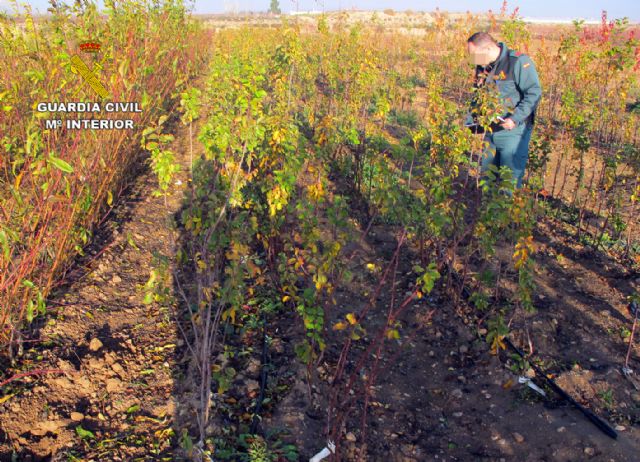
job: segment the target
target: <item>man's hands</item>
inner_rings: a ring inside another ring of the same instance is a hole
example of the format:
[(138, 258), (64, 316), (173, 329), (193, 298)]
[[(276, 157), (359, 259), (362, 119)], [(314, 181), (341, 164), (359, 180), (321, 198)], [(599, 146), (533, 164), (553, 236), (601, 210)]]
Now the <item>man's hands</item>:
[(504, 122), (500, 124), (502, 127), (507, 130), (511, 130), (515, 128), (516, 127), (516, 123), (510, 118), (504, 119)]

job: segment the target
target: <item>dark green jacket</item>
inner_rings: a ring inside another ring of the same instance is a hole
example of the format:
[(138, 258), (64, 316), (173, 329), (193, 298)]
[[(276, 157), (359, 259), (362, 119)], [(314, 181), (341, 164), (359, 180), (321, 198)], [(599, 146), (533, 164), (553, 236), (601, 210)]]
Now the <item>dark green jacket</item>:
[[(485, 67), (476, 66), (476, 87), (494, 82), (498, 87), (502, 101), (507, 109), (502, 115), (504, 119), (511, 118), (517, 125), (534, 122), (535, 112), (542, 94), (541, 86), (535, 65), (529, 56), (509, 49), (504, 42), (499, 42), (501, 52), (497, 60)], [(495, 132), (502, 127), (496, 127)]]

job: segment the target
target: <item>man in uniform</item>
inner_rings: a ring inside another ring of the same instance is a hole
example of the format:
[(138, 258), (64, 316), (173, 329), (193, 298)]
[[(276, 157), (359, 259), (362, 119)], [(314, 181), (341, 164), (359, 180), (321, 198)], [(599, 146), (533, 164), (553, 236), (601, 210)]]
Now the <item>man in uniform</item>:
[[(534, 123), (535, 111), (541, 97), (542, 91), (534, 63), (529, 56), (509, 49), (504, 42), (498, 42), (486, 32), (477, 32), (467, 39), (467, 50), (471, 63), (475, 65), (475, 88), (490, 84), (497, 85), (505, 111), (491, 127), (491, 131), (485, 133), (485, 139), (488, 143), (488, 148), (483, 157), (481, 168), (482, 172), (486, 172), (491, 164), (497, 167), (506, 166), (511, 170), (517, 188), (521, 187), (528, 158), (528, 148)], [(478, 125), (468, 123), (469, 127), (477, 129)], [(474, 106), (472, 101), (472, 112)]]

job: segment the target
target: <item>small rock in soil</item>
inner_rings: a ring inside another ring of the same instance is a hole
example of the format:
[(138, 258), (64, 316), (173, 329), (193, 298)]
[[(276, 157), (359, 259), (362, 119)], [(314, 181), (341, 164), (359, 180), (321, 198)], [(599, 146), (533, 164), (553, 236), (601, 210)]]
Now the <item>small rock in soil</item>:
[(118, 391), (121, 387), (122, 383), (119, 379), (108, 379), (106, 383), (106, 389), (109, 393)]
[(514, 439), (517, 443), (523, 443), (525, 439), (524, 438), (522, 435), (516, 432), (515, 431), (512, 435)]
[(126, 341), (125, 339), (125, 343), (130, 350), (134, 353), (136, 353), (137, 350), (131, 339), (127, 339)]
[(71, 412), (70, 416), (73, 421), (79, 422), (83, 420), (84, 420), (84, 416), (82, 413), (76, 412)]
[(89, 345), (89, 349), (94, 352), (100, 350), (98, 349), (102, 348), (103, 344), (98, 338), (94, 338), (90, 341)]
[(125, 372), (124, 368), (118, 363), (117, 362), (113, 364), (111, 366), (114, 372), (121, 376), (124, 376)]
[(87, 378), (83, 376), (77, 376), (73, 378), (73, 383), (79, 387), (86, 392), (92, 388), (92, 382)]
[(346, 440), (351, 442), (355, 442), (356, 441), (356, 437), (352, 432), (348, 432), (346, 435)]
[(261, 363), (258, 359), (254, 358), (253, 358), (249, 360), (245, 369), (246, 374), (251, 377), (258, 377), (258, 376), (260, 372)]
[(58, 429), (65, 426), (66, 422), (62, 420), (52, 420), (50, 421), (45, 421), (37, 423), (34, 427), (29, 430), (32, 435), (39, 436), (43, 436), (49, 433), (58, 434)]
[(460, 399), (463, 397), (463, 393), (462, 390), (458, 389), (454, 389), (451, 393), (451, 395), (453, 398)]
[(88, 362), (89, 367), (93, 369), (101, 369), (104, 365), (103, 361), (99, 359), (92, 357), (91, 357)]
[(594, 449), (590, 447), (586, 447), (584, 450), (584, 453), (589, 456), (593, 456), (595, 454), (595, 450)]
[(58, 378), (52, 379), (52, 383), (57, 387), (62, 388), (70, 388), (73, 386), (71, 382), (65, 377), (60, 377)]
[(249, 393), (253, 391), (257, 391), (258, 390), (260, 386), (258, 382), (255, 380), (247, 380), (245, 383), (246, 388)]

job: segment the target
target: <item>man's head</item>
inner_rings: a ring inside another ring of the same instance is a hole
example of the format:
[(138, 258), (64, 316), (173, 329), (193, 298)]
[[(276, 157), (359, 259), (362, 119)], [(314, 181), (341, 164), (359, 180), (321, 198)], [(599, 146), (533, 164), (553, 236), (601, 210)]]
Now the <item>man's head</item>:
[(467, 39), (467, 50), (471, 64), (485, 66), (494, 61), (499, 57), (501, 50), (496, 40), (487, 32), (476, 32)]

